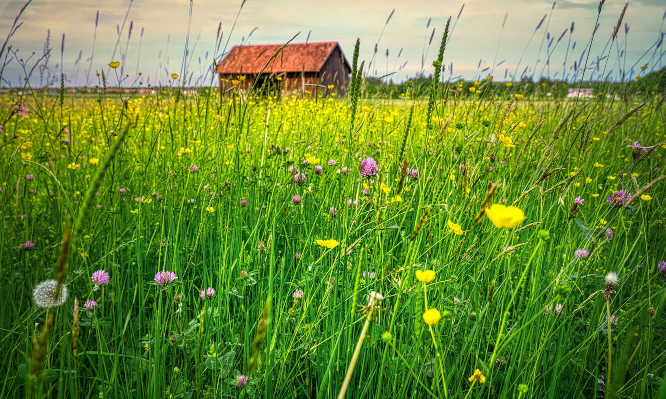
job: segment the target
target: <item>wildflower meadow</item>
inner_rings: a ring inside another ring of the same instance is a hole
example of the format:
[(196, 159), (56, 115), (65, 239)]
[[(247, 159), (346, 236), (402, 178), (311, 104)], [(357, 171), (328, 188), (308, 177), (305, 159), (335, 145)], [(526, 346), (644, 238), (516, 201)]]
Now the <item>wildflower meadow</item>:
[[(594, 98), (554, 97), (551, 83), (507, 82), (489, 76), (473, 81), (447, 81), (436, 74), (428, 87), (409, 83), (378, 96), (370, 91), (356, 46), (350, 86), (343, 95), (332, 95), (334, 88), (278, 94), (232, 88), (221, 94), (216, 83), (188, 90), (178, 73), (151, 93), (113, 91), (123, 85), (122, 62), (110, 58), (94, 92), (20, 90), (0, 95), (0, 302), (0, 398), (49, 398), (631, 398), (666, 397), (666, 229), (665, 222), (666, 96), (657, 79), (601, 84)], [(447, 30), (430, 62), (439, 67), (446, 61)]]

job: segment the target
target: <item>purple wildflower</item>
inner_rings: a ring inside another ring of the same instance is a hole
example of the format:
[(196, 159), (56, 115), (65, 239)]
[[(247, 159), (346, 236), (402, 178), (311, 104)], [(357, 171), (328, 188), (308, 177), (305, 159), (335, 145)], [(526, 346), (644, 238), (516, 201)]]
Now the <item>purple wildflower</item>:
[(167, 271), (157, 272), (154, 279), (157, 283), (158, 284), (162, 286), (166, 286), (170, 283), (178, 278), (173, 272), (169, 271)]
[(294, 300), (298, 300), (302, 299), (303, 293), (303, 291), (301, 290), (296, 290), (295, 292), (294, 290), (293, 296), (292, 294)]
[(295, 196), (292, 196), (291, 200), (294, 205), (298, 205), (300, 204), (302, 200), (301, 196), (297, 195), (293, 195)]
[(663, 261), (658, 264), (658, 272), (660, 276), (666, 278), (666, 261)]
[(241, 207), (246, 207), (248, 205), (248, 201), (246, 199), (242, 199), (240, 202)]
[(370, 194), (370, 190), (366, 189), (364, 189), (363, 188), (362, 193), (365, 196), (369, 196)]
[(215, 289), (211, 287), (209, 287), (205, 290), (203, 290), (200, 292), (200, 296), (202, 300), (204, 299), (208, 299), (212, 298), (215, 294)]
[(246, 148), (246, 153), (250, 153), (253, 151), (249, 148)]
[(626, 190), (615, 191), (607, 200), (610, 205), (614, 207), (621, 207), (625, 205), (629, 202), (631, 198), (631, 194)]
[(589, 256), (589, 252), (585, 249), (581, 248), (582, 249), (577, 249), (574, 254), (574, 256), (578, 259), (583, 259)]
[(338, 212), (336, 208), (332, 207), (331, 207), (329, 211), (330, 216), (332, 217), (336, 217)]
[(301, 253), (297, 253), (296, 252), (295, 257), (297, 260), (301, 259)]
[(323, 171), (323, 167), (319, 165), (316, 165), (314, 168), (314, 172), (317, 174), (321, 174)]
[(342, 167), (341, 172), (345, 175), (349, 174), (348, 173), (348, 168), (346, 167)]
[(288, 169), (288, 172), (291, 174), (293, 174), (297, 171), (295, 167), (294, 166), (290, 166)]
[(378, 171), (378, 167), (376, 162), (371, 156), (362, 160), (359, 165), (359, 172), (361, 177), (368, 178), (374, 177)]
[(336, 163), (337, 162), (333, 159), (331, 159), (327, 162), (329, 166), (335, 165)]
[(575, 198), (574, 203), (576, 205), (583, 205), (584, 203), (584, 199), (583, 199), (579, 196)]
[(96, 301), (88, 299), (85, 303), (85, 308), (90, 311), (94, 311), (98, 307), (98, 303)]
[(104, 270), (97, 270), (92, 274), (91, 279), (94, 284), (99, 285), (106, 285), (110, 282), (110, 277), (108, 273)]
[(126, 192), (127, 191), (126, 188), (121, 188), (118, 190), (118, 194), (120, 195), (124, 195)]
[(418, 179), (419, 174), (417, 169), (411, 169), (410, 172), (409, 172), (412, 179)]
[(30, 181), (34, 180), (34, 175), (30, 174), (29, 174), (27, 175), (26, 176), (26, 180)]
[(294, 180), (295, 184), (299, 185), (305, 183), (306, 178), (306, 174), (303, 172), (299, 172), (301, 173), (296, 173), (294, 176)]
[(291, 150), (291, 148), (290, 147), (286, 147), (284, 150), (285, 153), (289, 153)]
[(28, 250), (32, 249), (34, 247), (34, 243), (31, 241), (26, 241), (26, 242), (19, 245), (19, 248), (27, 251)]
[(367, 277), (370, 279), (374, 279), (376, 276), (375, 272), (372, 272), (366, 273), (366, 271), (363, 271), (363, 276), (364, 278)]
[(635, 141), (633, 144), (629, 145), (627, 145), (627, 148), (632, 148), (637, 150), (641, 150), (645, 152), (646, 153), (649, 151), (647, 150), (654, 148), (654, 146), (650, 146), (646, 147), (647, 146), (642, 146), (637, 142), (639, 141)]
[(243, 388), (247, 383), (248, 377), (244, 375), (242, 375), (238, 377), (236, 381), (236, 386), (240, 388)]
[(189, 167), (189, 171), (194, 173), (198, 172), (199, 169), (197, 165), (193, 164)]
[(608, 242), (612, 241), (613, 237), (613, 231), (609, 228), (607, 228), (604, 233), (603, 235), (605, 236)]

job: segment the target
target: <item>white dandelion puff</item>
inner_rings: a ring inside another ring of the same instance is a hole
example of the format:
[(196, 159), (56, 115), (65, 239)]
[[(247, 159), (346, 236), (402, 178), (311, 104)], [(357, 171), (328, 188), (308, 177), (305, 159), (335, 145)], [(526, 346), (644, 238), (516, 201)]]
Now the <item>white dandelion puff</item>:
[(619, 276), (614, 272), (609, 272), (605, 277), (605, 281), (606, 285), (611, 286), (618, 286), (619, 284)]
[(60, 294), (56, 299), (55, 295), (55, 291), (58, 284), (57, 280), (45, 280), (36, 285), (33, 291), (33, 299), (36, 306), (44, 309), (57, 307), (65, 303), (68, 293), (66, 285), (62, 284), (60, 288)]

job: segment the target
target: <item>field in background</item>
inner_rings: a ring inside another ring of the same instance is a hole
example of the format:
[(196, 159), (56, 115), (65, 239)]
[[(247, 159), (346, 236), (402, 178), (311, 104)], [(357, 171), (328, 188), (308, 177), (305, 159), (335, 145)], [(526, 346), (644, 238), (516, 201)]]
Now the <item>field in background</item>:
[[(663, 95), (558, 101), (478, 83), (481, 93), (463, 101), (470, 89), (442, 84), (432, 109), (424, 102), (359, 101), (352, 123), (354, 100), (285, 98), (281, 100), (221, 98), (215, 91), (183, 96), (176, 87), (155, 96), (86, 95), (26, 96), (22, 104), (7, 94), (0, 102), (4, 120), (1, 152), (0, 309), (1, 397), (43, 396), (48, 397), (332, 397), (338, 394), (361, 334), (366, 335), (347, 392), (348, 397), (523, 397), (546, 398), (656, 397), (664, 378), (666, 274), (663, 173), (666, 108)], [(64, 304), (45, 311), (33, 290), (40, 281), (57, 278), (66, 272)], [(510, 217), (479, 215), (490, 204), (515, 205), (527, 219), (515, 225)], [(57, 263), (63, 242), (70, 245), (68, 267)], [(120, 144), (103, 177), (96, 177), (115, 144)], [(370, 156), (378, 163), (376, 174), (366, 168)], [(166, 284), (163, 271), (173, 272), (178, 279)]]

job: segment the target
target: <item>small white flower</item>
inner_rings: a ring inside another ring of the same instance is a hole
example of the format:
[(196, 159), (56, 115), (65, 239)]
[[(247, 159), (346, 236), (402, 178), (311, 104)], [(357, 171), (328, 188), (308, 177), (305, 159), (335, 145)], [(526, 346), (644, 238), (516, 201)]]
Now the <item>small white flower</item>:
[(40, 283), (33, 289), (33, 299), (36, 306), (44, 309), (57, 307), (65, 303), (68, 293), (66, 285), (62, 284), (60, 288), (60, 295), (55, 299), (55, 290), (58, 284), (56, 280), (46, 280)]
[(618, 286), (619, 284), (619, 276), (614, 272), (609, 272), (605, 277), (605, 281), (606, 285), (613, 286)]
[(368, 296), (369, 300), (369, 304), (374, 304), (372, 303), (378, 302), (384, 299), (383, 295), (377, 292), (373, 291), (371, 291)]

